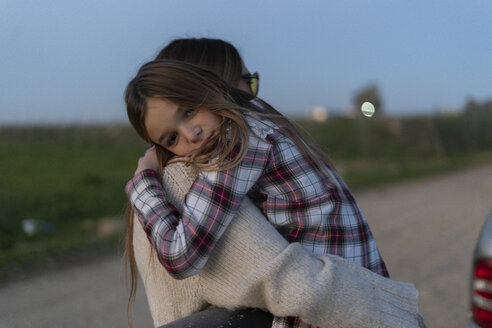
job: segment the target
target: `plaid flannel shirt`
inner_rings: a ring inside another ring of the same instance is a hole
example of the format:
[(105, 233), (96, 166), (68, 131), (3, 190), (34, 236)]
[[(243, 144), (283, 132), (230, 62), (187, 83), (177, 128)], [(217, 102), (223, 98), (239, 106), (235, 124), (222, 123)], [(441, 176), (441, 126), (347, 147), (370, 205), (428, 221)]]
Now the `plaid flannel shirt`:
[[(199, 272), (205, 264), (211, 252), (239, 207), (243, 198), (249, 196), (262, 211), (266, 217), (289, 242), (298, 242), (311, 252), (319, 254), (336, 254), (384, 276), (389, 276), (367, 223), (352, 195), (339, 175), (328, 164), (321, 170), (309, 159), (300, 153), (293, 143), (272, 123), (266, 124), (248, 116), (248, 122), (253, 132), (250, 136), (248, 150), (242, 162), (234, 168), (218, 172), (200, 172), (185, 199), (182, 213), (164, 199), (162, 187), (156, 173), (151, 170), (143, 170), (126, 185), (126, 192), (159, 259), (169, 273), (178, 279), (183, 279)], [(275, 318), (273, 327), (312, 327), (296, 317)]]

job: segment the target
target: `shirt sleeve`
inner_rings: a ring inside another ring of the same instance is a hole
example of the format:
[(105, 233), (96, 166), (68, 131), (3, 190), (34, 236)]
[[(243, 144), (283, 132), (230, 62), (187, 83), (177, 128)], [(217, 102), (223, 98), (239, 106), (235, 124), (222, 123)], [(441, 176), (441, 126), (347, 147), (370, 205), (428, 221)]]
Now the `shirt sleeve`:
[(154, 248), (161, 263), (171, 275), (177, 279), (183, 279), (198, 273), (206, 263), (211, 252), (239, 208), (243, 198), (260, 177), (266, 165), (271, 148), (269, 143), (255, 136), (250, 136), (247, 152), (242, 162), (233, 168), (224, 171), (200, 172), (186, 196), (185, 196), (182, 213), (178, 212), (176, 208), (165, 200), (162, 187), (156, 173), (150, 170), (142, 171), (127, 184), (126, 191), (131, 202), (148, 237)]

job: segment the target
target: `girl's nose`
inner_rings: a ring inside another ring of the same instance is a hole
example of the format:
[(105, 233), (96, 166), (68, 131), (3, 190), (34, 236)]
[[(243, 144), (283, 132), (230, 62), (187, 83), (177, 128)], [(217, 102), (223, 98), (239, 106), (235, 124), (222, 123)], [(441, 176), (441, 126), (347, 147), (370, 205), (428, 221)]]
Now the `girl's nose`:
[(183, 124), (182, 127), (182, 132), (186, 139), (191, 143), (195, 143), (201, 141), (202, 137), (202, 129), (198, 126), (190, 124)]

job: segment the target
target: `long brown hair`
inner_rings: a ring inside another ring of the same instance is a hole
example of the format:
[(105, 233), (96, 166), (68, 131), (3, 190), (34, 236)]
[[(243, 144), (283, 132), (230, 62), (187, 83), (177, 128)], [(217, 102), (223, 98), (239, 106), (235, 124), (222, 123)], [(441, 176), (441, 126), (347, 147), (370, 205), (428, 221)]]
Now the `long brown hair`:
[(220, 76), (232, 86), (236, 86), (239, 82), (241, 78), (242, 66), (242, 60), (237, 49), (231, 44), (223, 40), (207, 38), (184, 38), (180, 39), (175, 39), (159, 52), (155, 59), (162, 59), (183, 61), (197, 65), (208, 69), (214, 72)]

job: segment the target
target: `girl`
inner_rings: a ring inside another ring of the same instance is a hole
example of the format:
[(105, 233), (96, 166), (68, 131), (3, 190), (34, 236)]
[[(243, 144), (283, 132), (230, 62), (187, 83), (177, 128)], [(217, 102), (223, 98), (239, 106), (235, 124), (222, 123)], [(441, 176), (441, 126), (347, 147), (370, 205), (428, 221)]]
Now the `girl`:
[[(231, 44), (220, 39), (202, 38), (184, 38), (173, 40), (159, 52), (156, 59), (170, 59), (188, 62), (207, 68), (219, 74), (230, 84), (254, 97), (258, 94), (259, 86), (259, 73), (250, 74), (237, 49)], [(159, 265), (153, 262), (154, 254), (148, 246), (146, 238), (141, 233), (141, 227), (133, 228), (133, 215), (128, 215), (128, 221), (126, 251), (130, 270), (131, 284), (131, 289), (129, 305), (129, 315), (131, 311), (131, 307), (134, 301), (136, 286), (136, 275), (137, 267), (144, 280), (144, 284), (152, 316), (157, 326), (164, 320), (170, 321), (168, 317), (169, 309), (163, 306), (163, 295), (157, 295), (156, 290), (166, 289), (175, 284), (167, 280), (167, 273), (163, 273)], [(247, 310), (229, 311), (222, 309), (200, 311), (199, 315), (202, 322), (208, 324), (212, 321), (218, 324), (217, 316), (225, 323), (240, 317), (242, 322), (250, 326), (260, 327), (260, 321), (265, 326), (271, 326), (272, 314)], [(181, 319), (180, 324), (189, 325), (192, 317)], [(183, 176), (189, 173), (185, 169), (177, 173)], [(259, 235), (254, 231), (247, 231), (252, 236)], [(272, 234), (279, 234), (269, 229), (262, 229), (262, 231), (268, 230)], [(251, 244), (246, 240), (246, 246), (251, 250)], [(274, 236), (268, 236), (271, 241), (275, 240)], [(263, 215), (258, 215), (259, 219)], [(209, 288), (213, 285), (209, 283)], [(187, 176), (191, 178), (191, 174)]]
[[(134, 177), (127, 186), (127, 191), (147, 230), (159, 235), (153, 242), (161, 261), (170, 273), (180, 280), (200, 271), (213, 248), (246, 195), (252, 198), (268, 219), (289, 242), (299, 242), (312, 252), (320, 254), (335, 254), (346, 258), (384, 276), (388, 275), (366, 222), (349, 191), (341, 179), (322, 158), (322, 154), (308, 147), (285, 118), (269, 114), (253, 102), (244, 102), (243, 93), (231, 88), (214, 73), (186, 63), (169, 61), (156, 61), (145, 64), (128, 86), (126, 93), (127, 108), (130, 121), (141, 137), (154, 145), (140, 161)], [(203, 170), (189, 192), (184, 213), (179, 214), (164, 200), (159, 198), (161, 188), (155, 176), (160, 164), (156, 155), (157, 150), (165, 163), (177, 156)], [(150, 201), (157, 202), (152, 206), (154, 214), (147, 218), (142, 206)]]
[[(253, 102), (242, 92), (231, 88), (214, 74), (194, 66), (175, 62), (156, 61), (145, 65), (127, 88), (126, 99), (130, 120), (141, 136), (156, 145), (156, 150), (150, 150), (139, 162), (135, 177), (126, 188), (143, 226), (166, 269), (178, 278), (188, 277), (200, 271), (212, 250), (245, 196), (250, 196), (267, 217), (290, 242), (299, 242), (312, 252), (321, 254), (334, 253), (387, 277), (387, 273), (366, 223), (350, 193), (336, 173), (319, 157), (323, 155), (308, 147), (286, 120), (266, 105)], [(164, 200), (155, 172), (160, 166), (157, 156), (161, 157), (164, 164), (170, 161), (183, 160), (203, 169), (187, 196), (183, 212), (180, 216), (174, 207)], [(178, 160), (175, 155), (185, 157)]]

